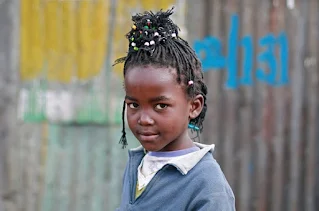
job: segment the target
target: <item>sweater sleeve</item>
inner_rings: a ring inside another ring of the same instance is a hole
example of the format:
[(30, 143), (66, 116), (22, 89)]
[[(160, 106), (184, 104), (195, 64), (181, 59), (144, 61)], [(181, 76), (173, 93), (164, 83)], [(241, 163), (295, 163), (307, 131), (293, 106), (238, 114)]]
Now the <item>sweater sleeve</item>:
[(235, 211), (235, 197), (232, 190), (225, 177), (219, 165), (215, 160), (208, 159), (198, 164), (199, 173), (193, 176), (195, 178), (193, 183), (193, 187), (191, 191), (191, 200), (189, 204), (188, 210), (195, 211)]
[(235, 206), (235, 202), (234, 198), (229, 196), (225, 194), (221, 194), (223, 195), (215, 196), (198, 201), (197, 202), (191, 210), (194, 211), (234, 211), (236, 210)]

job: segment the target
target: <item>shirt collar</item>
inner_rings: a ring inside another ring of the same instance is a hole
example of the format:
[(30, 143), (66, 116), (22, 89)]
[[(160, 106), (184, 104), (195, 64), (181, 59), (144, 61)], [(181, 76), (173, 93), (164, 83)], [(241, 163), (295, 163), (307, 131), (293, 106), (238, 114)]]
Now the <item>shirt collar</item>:
[[(168, 164), (169, 164), (176, 167), (183, 175), (186, 175), (208, 152), (212, 153), (214, 150), (215, 146), (214, 144), (210, 145), (202, 144), (203, 143), (194, 142), (195, 145), (200, 148), (200, 150), (181, 156), (175, 158), (171, 160)], [(133, 153), (143, 152), (143, 150), (146, 155), (146, 153), (145, 149), (141, 146), (129, 150)]]

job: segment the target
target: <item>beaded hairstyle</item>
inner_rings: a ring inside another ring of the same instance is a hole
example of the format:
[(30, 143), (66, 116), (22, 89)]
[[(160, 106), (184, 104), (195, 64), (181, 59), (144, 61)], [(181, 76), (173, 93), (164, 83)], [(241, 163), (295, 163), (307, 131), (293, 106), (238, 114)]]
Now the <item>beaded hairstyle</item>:
[[(164, 12), (161, 10), (155, 14), (152, 12), (146, 12), (132, 16), (132, 20), (134, 24), (131, 29), (126, 35), (126, 37), (129, 41), (129, 47), (127, 56), (117, 59), (113, 65), (124, 62), (124, 78), (128, 68), (139, 66), (150, 65), (161, 67), (170, 67), (176, 69), (177, 73), (177, 82), (185, 87), (188, 98), (192, 98), (199, 94), (201, 94), (204, 98), (204, 105), (202, 111), (199, 116), (194, 119), (190, 120), (190, 127), (192, 131), (202, 131), (203, 127), (203, 123), (207, 108), (206, 102), (207, 88), (203, 80), (203, 75), (201, 65), (201, 63), (193, 50), (185, 40), (178, 36), (179, 27), (168, 17), (173, 14), (173, 8)], [(125, 128), (125, 103), (124, 101), (122, 113), (122, 135), (120, 142), (124, 148), (127, 144)]]

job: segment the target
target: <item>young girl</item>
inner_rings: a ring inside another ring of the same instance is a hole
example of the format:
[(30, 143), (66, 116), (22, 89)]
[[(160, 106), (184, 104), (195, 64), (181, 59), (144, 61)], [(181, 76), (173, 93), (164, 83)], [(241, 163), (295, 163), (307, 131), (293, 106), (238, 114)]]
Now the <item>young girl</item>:
[(173, 12), (169, 10), (165, 12), (160, 11), (155, 14), (151, 12), (136, 15), (132, 17), (134, 24), (131, 30), (127, 35), (129, 42), (129, 48), (127, 57), (118, 59), (115, 63), (124, 62), (124, 84), (126, 93), (122, 116), (123, 126), (122, 137), (120, 141), (124, 147), (127, 145), (124, 119), (125, 107), (127, 111), (127, 118), (129, 127), (141, 144), (138, 148), (129, 150), (129, 160), (124, 173), (122, 198), (120, 206), (117, 210), (156, 211), (231, 211), (235, 210), (235, 201), (233, 193), (224, 175), (212, 154), (214, 147), (194, 142), (189, 135), (188, 127), (193, 131), (201, 132), (203, 122), (207, 108), (206, 102), (207, 88), (204, 82), (200, 62), (195, 53), (184, 39), (178, 36), (178, 28), (169, 17)]

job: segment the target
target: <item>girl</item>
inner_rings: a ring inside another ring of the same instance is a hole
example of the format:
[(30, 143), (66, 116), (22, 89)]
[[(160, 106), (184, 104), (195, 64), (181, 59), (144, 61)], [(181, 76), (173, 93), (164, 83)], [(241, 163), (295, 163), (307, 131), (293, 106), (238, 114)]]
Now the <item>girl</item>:
[(184, 39), (178, 36), (178, 28), (169, 17), (173, 12), (169, 10), (165, 12), (160, 11), (155, 14), (151, 12), (136, 15), (132, 17), (134, 24), (131, 30), (127, 35), (129, 42), (129, 49), (126, 57), (118, 59), (115, 63), (124, 62), (124, 85), (126, 93), (122, 116), (123, 126), (122, 136), (120, 141), (124, 148), (127, 144), (124, 119), (125, 108), (127, 108), (127, 118), (129, 127), (141, 144), (138, 148), (129, 150), (129, 160), (124, 173), (122, 198), (120, 206), (117, 210), (124, 211), (129, 210), (144, 211), (204, 211), (208, 210), (217, 211), (235, 211), (235, 201), (233, 193), (220, 168), (212, 154), (214, 146), (209, 146), (191, 141), (187, 128), (199, 132), (203, 129), (203, 122), (207, 108), (206, 102), (207, 88), (204, 82), (200, 62), (195, 53)]

